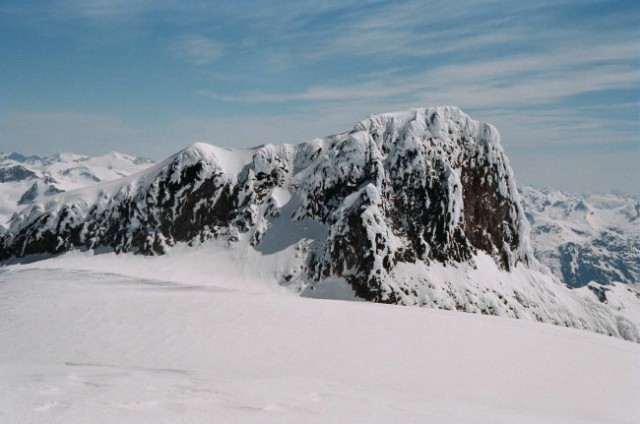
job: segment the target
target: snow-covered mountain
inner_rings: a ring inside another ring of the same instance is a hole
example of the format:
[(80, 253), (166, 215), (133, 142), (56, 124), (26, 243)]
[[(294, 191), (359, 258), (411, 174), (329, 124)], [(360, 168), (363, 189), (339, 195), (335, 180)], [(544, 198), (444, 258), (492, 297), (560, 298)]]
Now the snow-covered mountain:
[(579, 196), (552, 190), (539, 190), (525, 186), (521, 190), (525, 212), (532, 227), (531, 235), (536, 257), (558, 277), (571, 287), (582, 287), (593, 281), (603, 284), (618, 282), (637, 284), (640, 280), (640, 198), (618, 194), (595, 194)]
[[(254, 149), (233, 151), (198, 143), (136, 175), (84, 189), (40, 198), (13, 218), (8, 233), (2, 235), (0, 258), (20, 257), (31, 254), (60, 253), (75, 249), (111, 249), (117, 252), (165, 254), (179, 244), (198, 245), (206, 242), (234, 255), (236, 263), (249, 263), (263, 275), (274, 275), (281, 284), (309, 297), (358, 298), (377, 302), (423, 306), (528, 319), (587, 329), (640, 342), (640, 296), (633, 288), (618, 283), (605, 287), (595, 284), (571, 291), (536, 262), (529, 237), (529, 227), (515, 184), (514, 177), (494, 126), (474, 121), (455, 107), (438, 107), (372, 116), (356, 124), (351, 131), (299, 145), (265, 145)], [(248, 270), (238, 265), (234, 278), (239, 279)]]
[(140, 171), (150, 166), (152, 162), (147, 159), (112, 152), (104, 155), (95, 157), (66, 153), (57, 154), (45, 157), (37, 156), (25, 156), (18, 153), (0, 153), (0, 227), (6, 224), (13, 214), (26, 205), (40, 197), (89, 186), (100, 182), (114, 180)]

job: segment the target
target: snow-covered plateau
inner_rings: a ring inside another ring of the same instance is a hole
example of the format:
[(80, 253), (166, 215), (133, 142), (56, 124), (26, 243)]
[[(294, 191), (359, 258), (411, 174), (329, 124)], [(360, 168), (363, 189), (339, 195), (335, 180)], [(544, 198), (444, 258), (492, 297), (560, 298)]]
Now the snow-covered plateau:
[(584, 331), (520, 320), (422, 308), (304, 298), (279, 285), (275, 276), (261, 273), (269, 260), (253, 250), (219, 248), (214, 243), (191, 248), (178, 248), (161, 257), (71, 252), (49, 260), (0, 267), (0, 422), (15, 423), (298, 423), (554, 423), (636, 423), (640, 413), (640, 345)]

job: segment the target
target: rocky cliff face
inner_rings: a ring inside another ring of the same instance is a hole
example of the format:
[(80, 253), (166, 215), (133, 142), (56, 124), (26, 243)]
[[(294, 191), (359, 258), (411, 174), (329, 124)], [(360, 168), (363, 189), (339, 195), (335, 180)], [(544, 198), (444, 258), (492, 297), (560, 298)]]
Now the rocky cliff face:
[[(108, 248), (120, 252), (164, 254), (178, 243), (197, 244), (213, 239), (251, 246), (266, 255), (286, 256), (287, 268), (281, 270), (281, 282), (309, 296), (321, 295), (333, 284), (347, 285), (357, 297), (377, 302), (419, 305), (533, 319), (608, 333), (634, 340), (639, 339), (637, 325), (622, 313), (612, 314), (591, 289), (578, 296), (567, 294), (559, 282), (539, 271), (530, 246), (527, 223), (511, 170), (494, 127), (474, 121), (455, 107), (439, 107), (373, 116), (355, 125), (351, 131), (300, 145), (266, 145), (252, 150), (231, 151), (204, 144), (196, 144), (143, 173), (91, 189), (52, 196), (44, 203), (33, 205), (12, 220), (9, 234), (3, 235), (2, 259), (40, 253), (59, 253), (74, 249)], [(615, 288), (607, 298), (631, 309), (639, 302), (634, 293)], [(585, 302), (607, 318), (594, 321), (585, 307)]]
[(276, 191), (285, 191), (297, 204), (289, 218), (296, 221), (310, 219), (330, 227), (322, 255), (316, 255), (314, 265), (318, 275), (344, 275), (347, 269), (354, 274), (354, 285), (378, 286), (391, 266), (399, 261), (437, 261), (442, 263), (469, 261), (479, 249), (492, 256), (501, 268), (508, 270), (519, 262), (528, 263), (531, 259), (524, 215), (519, 203), (512, 172), (500, 145), (497, 131), (492, 126), (475, 122), (455, 108), (434, 108), (373, 117), (359, 123), (350, 132), (298, 146), (266, 146), (244, 153), (242, 166), (230, 171), (225, 163), (232, 154), (203, 144), (191, 146), (136, 180), (123, 184), (110, 193), (105, 190), (92, 202), (67, 200), (65, 196), (52, 200), (50, 205), (33, 207), (14, 220), (11, 229), (15, 236), (7, 252), (19, 256), (35, 253), (57, 253), (74, 248), (110, 247), (118, 251), (160, 253), (177, 242), (190, 242), (220, 233), (251, 233), (252, 244), (258, 244), (270, 218), (279, 213)]

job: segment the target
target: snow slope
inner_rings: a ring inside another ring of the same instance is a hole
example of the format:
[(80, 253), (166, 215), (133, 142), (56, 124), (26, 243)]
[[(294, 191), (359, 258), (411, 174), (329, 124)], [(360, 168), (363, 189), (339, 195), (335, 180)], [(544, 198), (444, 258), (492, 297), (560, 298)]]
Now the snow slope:
[(173, 423), (178, 422), (277, 423), (426, 423), (636, 423), (640, 415), (640, 345), (581, 331), (523, 321), (421, 308), (300, 298), (279, 286), (274, 276), (256, 274), (250, 265), (240, 265), (244, 278), (230, 278), (230, 268), (238, 264), (233, 257), (215, 257), (221, 273), (212, 275), (213, 266), (200, 262), (212, 252), (207, 250), (157, 257), (69, 254), (45, 261), (0, 267), (0, 421), (27, 423)]

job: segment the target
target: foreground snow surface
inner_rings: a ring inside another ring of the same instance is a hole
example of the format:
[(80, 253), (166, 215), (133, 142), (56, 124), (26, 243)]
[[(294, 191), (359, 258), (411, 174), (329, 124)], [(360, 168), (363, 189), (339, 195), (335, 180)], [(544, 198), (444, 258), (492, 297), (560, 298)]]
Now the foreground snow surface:
[(611, 337), (525, 321), (419, 308), (302, 298), (247, 269), (242, 283), (228, 278), (230, 271), (204, 265), (205, 274), (193, 263), (163, 268), (148, 258), (72, 255), (25, 265), (0, 267), (0, 422), (33, 423), (172, 423), (176, 422), (265, 423), (392, 423), (479, 423), (635, 423), (640, 416), (640, 346)]

